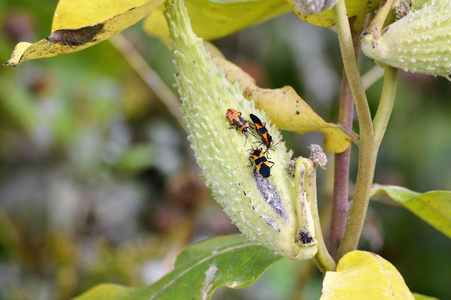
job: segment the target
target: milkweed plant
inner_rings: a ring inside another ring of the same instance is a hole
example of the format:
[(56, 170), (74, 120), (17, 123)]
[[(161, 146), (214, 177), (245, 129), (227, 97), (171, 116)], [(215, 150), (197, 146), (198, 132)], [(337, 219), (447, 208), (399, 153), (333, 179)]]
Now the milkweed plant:
[[(421, 194), (396, 186), (384, 186), (373, 183), (377, 154), (389, 121), (395, 99), (398, 68), (410, 72), (450, 78), (451, 70), (451, 0), (407, 1), (402, 0), (348, 1), (293, 0), (237, 1), (150, 0), (109, 2), (105, 0), (78, 1), (60, 0), (54, 16), (51, 35), (35, 43), (20, 42), (4, 66), (17, 66), (28, 60), (67, 54), (87, 48), (111, 37), (144, 18), (145, 32), (163, 39), (173, 53), (176, 82), (189, 141), (206, 182), (214, 197), (242, 234), (219, 237), (189, 246), (179, 254), (173, 271), (152, 285), (140, 288), (131, 288), (110, 284), (102, 284), (83, 293), (78, 299), (209, 299), (218, 287), (242, 288), (251, 285), (276, 261), (282, 258), (314, 261), (323, 276), (321, 299), (413, 299), (418, 296), (410, 291), (401, 275), (391, 263), (374, 253), (357, 250), (370, 198), (379, 194), (386, 194), (447, 236), (451, 238), (451, 191), (431, 191)], [(254, 24), (293, 11), (301, 20), (317, 26), (333, 28), (339, 43), (344, 69), (341, 96), (338, 124), (325, 121), (289, 86), (278, 89), (265, 89), (257, 86), (254, 79), (228, 60), (208, 40), (222, 37)], [(323, 238), (317, 202), (316, 171), (327, 168), (327, 152), (334, 155), (335, 167), (326, 172), (334, 172), (333, 211), (328, 246)], [(377, 110), (371, 114), (357, 59), (360, 51), (373, 60), (383, 77), (383, 85)], [(293, 157), (293, 152), (286, 147), (279, 129), (300, 133), (319, 131), (324, 133), (324, 145), (310, 145), (310, 157)], [(348, 192), (350, 147), (353, 142), (359, 148), (358, 169), (352, 201), (348, 201)], [(358, 118), (358, 132), (352, 131), (353, 106)]]

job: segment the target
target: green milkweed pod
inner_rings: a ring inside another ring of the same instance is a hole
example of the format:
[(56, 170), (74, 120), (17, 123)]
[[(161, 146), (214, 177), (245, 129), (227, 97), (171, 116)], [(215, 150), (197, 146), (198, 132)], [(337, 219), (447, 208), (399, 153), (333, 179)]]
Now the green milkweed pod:
[(410, 72), (438, 76), (443, 76), (450, 80), (451, 68), (451, 0), (447, 0), (437, 1), (433, 0), (419, 9), (411, 12), (404, 17), (385, 28), (382, 32), (382, 36), (378, 39), (367, 32), (362, 35), (361, 42), (363, 53), (377, 62)]
[[(176, 81), (182, 100), (182, 108), (190, 133), (189, 139), (208, 186), (212, 189), (215, 200), (220, 203), (234, 224), (248, 237), (288, 258), (297, 259), (310, 259), (317, 253), (318, 242), (315, 238), (314, 221), (310, 210), (314, 199), (316, 204), (316, 190), (314, 165), (307, 160), (301, 160), (303, 173), (298, 172), (294, 179), (285, 169), (289, 165), (292, 152), (287, 150), (283, 142), (271, 151), (271, 159), (274, 163), (270, 177), (263, 176), (256, 167), (248, 167), (250, 154), (249, 144), (262, 142), (255, 136), (230, 126), (230, 118), (226, 118), (226, 112), (232, 108), (237, 110), (232, 119), (242, 115), (243, 121), (238, 119), (239, 128), (244, 128), (245, 120), (252, 114), (256, 114), (265, 121), (267, 130), (275, 140), (281, 140), (281, 134), (268, 118), (264, 112), (256, 109), (254, 103), (245, 99), (237, 84), (229, 83), (223, 71), (218, 69), (203, 47), (202, 40), (196, 36), (192, 30), (188, 16), (182, 0), (168, 0), (165, 4), (165, 15), (167, 19), (176, 72)], [(295, 186), (296, 177), (302, 183)], [(248, 141), (242, 133), (247, 134)]]

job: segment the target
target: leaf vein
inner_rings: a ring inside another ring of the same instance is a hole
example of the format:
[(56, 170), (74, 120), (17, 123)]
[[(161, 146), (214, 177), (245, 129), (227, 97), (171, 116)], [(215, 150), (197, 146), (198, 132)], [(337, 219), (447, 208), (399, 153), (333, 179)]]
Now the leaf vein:
[(389, 277), (382, 262), (376, 254), (372, 253), (371, 253), (376, 259), (381, 268), (384, 275), (386, 279), (388, 286), (389, 284), (391, 294), (393, 299), (395, 299), (395, 297), (392, 285)]
[(227, 248), (216, 252), (198, 261), (197, 263), (190, 265), (191, 266), (177, 275), (160, 289), (160, 290), (153, 294), (149, 299), (154, 299), (173, 284), (187, 273), (205, 262), (215, 257), (228, 252), (247, 247), (260, 246), (260, 244), (256, 242), (252, 242), (250, 243), (246, 243), (231, 247), (227, 247)]

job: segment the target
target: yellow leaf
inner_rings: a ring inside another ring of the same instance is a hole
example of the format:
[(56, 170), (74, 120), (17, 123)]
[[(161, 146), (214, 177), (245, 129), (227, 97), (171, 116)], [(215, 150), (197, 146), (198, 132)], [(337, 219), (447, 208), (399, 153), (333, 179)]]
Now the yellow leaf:
[(41, 58), (52, 57), (79, 51), (105, 40), (131, 26), (143, 18), (165, 0), (118, 1), (102, 0), (93, 1), (87, 0), (73, 1), (69, 0), (62, 0), (59, 3), (55, 13), (52, 28), (52, 33), (46, 38), (32, 44), (33, 43), (19, 42), (13, 52), (11, 59), (3, 65), (10, 66), (17, 66), (23, 62), (29, 60)]
[[(186, 0), (185, 5), (187, 9), (193, 30), (197, 36), (204, 38), (202, 39), (210, 40), (226, 36), (239, 30), (275, 17), (290, 11), (290, 7), (285, 0), (262, 0), (258, 1), (252, 0), (236, 0), (232, 1), (228, 0), (224, 1), (204, 0)], [(167, 26), (162, 13), (162, 6), (149, 15), (146, 19), (144, 25), (144, 30), (150, 35), (159, 37), (167, 41)]]
[(152, 36), (159, 38), (164, 41), (168, 46), (169, 42), (169, 32), (165, 17), (163, 11), (163, 5), (151, 12), (151, 13), (144, 21), (143, 28), (146, 33)]
[(113, 299), (117, 300), (122, 299), (135, 299), (139, 297), (143, 299), (145, 298), (143, 295), (142, 289), (130, 288), (114, 284), (107, 283), (103, 283), (95, 286), (79, 296), (73, 299), (76, 300), (87, 299), (104, 300), (108, 300)]
[(344, 151), (349, 147), (351, 139), (348, 135), (343, 132), (337, 124), (329, 123), (325, 121), (313, 111), (307, 103), (289, 86), (277, 89), (265, 89), (257, 86), (254, 79), (237, 66), (225, 59), (218, 49), (209, 43), (205, 43), (205, 47), (210, 54), (217, 65), (225, 71), (227, 79), (232, 83), (237, 83), (240, 87), (245, 98), (254, 101), (257, 108), (265, 111), (273, 122), (277, 125), (279, 129), (304, 133), (314, 131), (319, 131), (325, 134), (324, 146), (329, 152), (340, 153)]
[(126, 1), (116, 0), (81, 0), (77, 1), (65, 0), (60, 0), (55, 11), (51, 30), (52, 32), (61, 29), (78, 28), (95, 25), (122, 13), (134, 7), (142, 6), (149, 1), (143, 0)]
[[(296, 10), (293, 5), (294, 0), (287, 0), (292, 6), (295, 13), (304, 21), (317, 26), (326, 27), (330, 27), (335, 25), (333, 9), (321, 12), (317, 14), (311, 15), (309, 16), (303, 15)], [(365, 9), (365, 12), (373, 11), (381, 1), (382, 0), (377, 0), (373, 1), (367, 0), (366, 3), (366, 9), (363, 5), (364, 5), (365, 1), (359, 0), (347, 0), (346, 3), (347, 13), (349, 18), (361, 14), (362, 10)]]
[(374, 253), (362, 251), (354, 251), (347, 254), (339, 261), (336, 272), (327, 272), (323, 283), (322, 294), (320, 299), (325, 300), (332, 299), (336, 300), (361, 299), (369, 300), (398, 299), (415, 299), (406, 285), (402, 276), (392, 264)]

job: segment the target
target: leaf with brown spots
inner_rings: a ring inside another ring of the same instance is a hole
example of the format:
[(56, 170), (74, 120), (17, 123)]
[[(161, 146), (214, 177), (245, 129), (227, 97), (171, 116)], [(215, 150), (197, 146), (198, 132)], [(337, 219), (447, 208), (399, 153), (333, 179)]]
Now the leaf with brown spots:
[(52, 27), (52, 33), (47, 37), (35, 43), (21, 42), (17, 44), (12, 54), (12, 58), (3, 65), (8, 66), (17, 66), (26, 61), (34, 59), (58, 56), (79, 51), (94, 45), (109, 38), (134, 24), (146, 16), (165, 0), (158, 0), (120, 1), (100, 0), (95, 1), (85, 0), (75, 1), (67, 0), (61, 0), (55, 12)]

